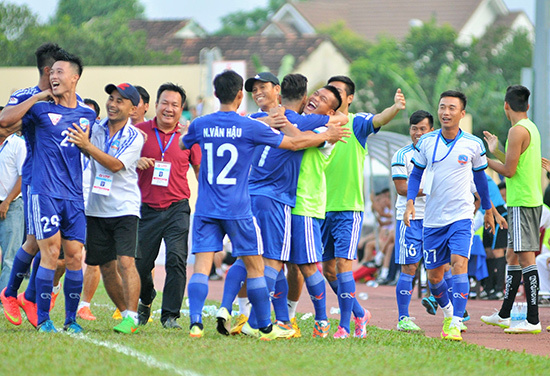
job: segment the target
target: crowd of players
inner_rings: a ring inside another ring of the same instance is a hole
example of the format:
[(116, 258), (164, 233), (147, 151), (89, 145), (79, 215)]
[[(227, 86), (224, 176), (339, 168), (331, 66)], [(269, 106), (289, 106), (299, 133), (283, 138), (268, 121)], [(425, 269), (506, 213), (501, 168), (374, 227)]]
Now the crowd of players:
[[(25, 141), (26, 158), (20, 175), (27, 235), (26, 241), (15, 253), (7, 284), (0, 294), (6, 318), (15, 325), (22, 324), (21, 308), (32, 325), (42, 332), (57, 332), (49, 314), (59, 277), (58, 259), (63, 248), (65, 271), (64, 289), (66, 318), (63, 329), (74, 334), (84, 331), (76, 318), (95, 319), (88, 306), (101, 274), (107, 291), (123, 320), (113, 330), (133, 334), (149, 321), (155, 292), (151, 274), (161, 241), (166, 241), (167, 260), (161, 319), (164, 328), (177, 329), (186, 281), (187, 236), (189, 227), (189, 192), (186, 175), (191, 164), (199, 182), (192, 231), (193, 273), (188, 284), (191, 338), (204, 336), (202, 316), (214, 254), (222, 250), (224, 237), (228, 235), (236, 261), (227, 272), (221, 306), (217, 314), (217, 331), (225, 335), (240, 333), (266, 340), (301, 336), (296, 320), (296, 307), (304, 281), (315, 310), (314, 337), (328, 337), (331, 329), (326, 310), (326, 283), (337, 294), (341, 317), (333, 338), (366, 337), (366, 327), (372, 315), (357, 301), (352, 270), (362, 226), (364, 203), (363, 173), (367, 139), (406, 107), (405, 95), (397, 88), (393, 105), (378, 114), (348, 112), (356, 91), (353, 81), (345, 76), (331, 76), (326, 85), (307, 96), (307, 77), (289, 73), (282, 81), (265, 71), (247, 80), (230, 70), (216, 76), (213, 83), (220, 111), (199, 117), (189, 124), (179, 124), (186, 96), (179, 85), (163, 84), (157, 92), (155, 118), (145, 122), (142, 115), (147, 96), (131, 84), (107, 85), (107, 118), (97, 122), (99, 109), (91, 100), (92, 110), (75, 92), (82, 71), (81, 60), (53, 44), (45, 44), (36, 51), (40, 79), (38, 86), (14, 92), (0, 116), (0, 128), (5, 136), (21, 128)], [(506, 292), (500, 312), (482, 318), (482, 322), (507, 328), (510, 333), (540, 333), (537, 302), (538, 276), (534, 255), (538, 247), (538, 227), (542, 205), (541, 166), (540, 137), (536, 127), (527, 117), (529, 91), (520, 85), (508, 87), (503, 107), (511, 126), (505, 154), (498, 149), (498, 139), (486, 131), (485, 140), (498, 161), (487, 160), (483, 141), (458, 127), (465, 114), (467, 99), (463, 93), (452, 90), (441, 93), (438, 108), (439, 130), (434, 131), (432, 114), (418, 110), (410, 117), (411, 144), (399, 149), (392, 161), (392, 174), (398, 195), (395, 262), (403, 267), (396, 288), (399, 316), (397, 328), (404, 331), (420, 331), (408, 315), (414, 276), (421, 258), (426, 266), (431, 293), (444, 313), (442, 339), (462, 340), (463, 319), (470, 288), (467, 270), (473, 234), (474, 192), (479, 197), (486, 230), (508, 226), (491, 202), (485, 170), (488, 166), (507, 178), (510, 235), (508, 240)], [(527, 320), (510, 328), (510, 312), (522, 275), (528, 300)], [(244, 97), (243, 86), (260, 109), (247, 117), (236, 113)], [(240, 315), (236, 326), (231, 325), (233, 302), (239, 296)], [(34, 261), (27, 291), (17, 294), (25, 275)], [(82, 252), (86, 248), (86, 277), (82, 272)], [(270, 320), (272, 304), (277, 321)], [(130, 118), (141, 111), (141, 118)]]

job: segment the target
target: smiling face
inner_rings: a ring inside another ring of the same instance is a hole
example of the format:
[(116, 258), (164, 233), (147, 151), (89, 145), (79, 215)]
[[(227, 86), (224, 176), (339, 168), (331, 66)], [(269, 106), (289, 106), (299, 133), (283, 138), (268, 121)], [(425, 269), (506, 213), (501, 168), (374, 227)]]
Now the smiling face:
[(337, 100), (333, 93), (331, 91), (324, 88), (321, 88), (313, 93), (308, 100), (305, 107), (303, 112), (306, 114), (312, 114), (331, 115), (335, 113), (334, 107), (335, 107)]
[(77, 72), (73, 65), (69, 62), (65, 61), (56, 61), (53, 65), (50, 74), (50, 84), (54, 95), (59, 97), (66, 93), (70, 91), (75, 87), (79, 77)]
[(334, 81), (327, 84), (336, 88), (340, 94), (342, 100), (342, 104), (339, 109), (341, 111), (345, 113), (352, 102), (354, 97), (354, 94), (350, 94), (349, 97), (346, 90), (348, 86), (344, 83), (339, 81)]
[(270, 82), (257, 81), (253, 83), (252, 93), (252, 97), (255, 102), (262, 111), (267, 112), (269, 111), (269, 109), (277, 107), (279, 103), (280, 85), (275, 85)]
[(460, 99), (455, 97), (444, 97), (440, 99), (438, 111), (438, 115), (440, 123), (442, 128), (449, 129), (454, 128), (459, 126), (459, 122), (465, 115), (465, 111), (463, 107), (462, 103)]
[(423, 120), (416, 124), (412, 124), (409, 129), (410, 136), (412, 141), (414, 145), (416, 145), (421, 136), (432, 131), (433, 131), (433, 127), (431, 126), (428, 118), (424, 118)]
[(182, 114), (183, 109), (182, 98), (178, 92), (166, 90), (161, 93), (161, 94), (156, 105), (156, 117), (157, 125), (162, 129), (173, 129), (178, 122)]
[(129, 99), (123, 98), (117, 90), (113, 90), (110, 95), (106, 103), (107, 114), (109, 122), (113, 123), (122, 121), (126, 122), (128, 118), (131, 111), (135, 109), (135, 107)]
[(145, 121), (145, 113), (148, 111), (149, 107), (149, 103), (144, 103), (142, 98), (140, 96), (140, 101), (138, 105), (135, 110), (131, 112), (130, 116), (133, 125), (137, 124), (141, 122)]

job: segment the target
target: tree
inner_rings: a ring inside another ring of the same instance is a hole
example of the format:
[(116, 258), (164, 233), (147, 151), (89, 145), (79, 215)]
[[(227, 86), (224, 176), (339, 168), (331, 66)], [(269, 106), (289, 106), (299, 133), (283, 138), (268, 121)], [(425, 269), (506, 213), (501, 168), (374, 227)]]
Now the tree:
[(19, 37), (24, 32), (26, 28), (36, 24), (37, 22), (37, 16), (25, 5), (21, 6), (2, 2), (0, 4), (0, 35), (2, 35), (8, 40), (13, 40)]
[(229, 14), (221, 18), (222, 28), (215, 34), (220, 35), (255, 35), (267, 21), (269, 16), (281, 7), (287, 0), (270, 0), (267, 8), (256, 8), (250, 11), (240, 11)]
[(107, 0), (96, 0), (92, 1), (86, 0), (59, 0), (56, 14), (53, 21), (60, 20), (67, 16), (69, 17), (71, 21), (78, 25), (89, 21), (95, 17), (109, 16), (121, 10), (120, 14), (125, 16), (126, 20), (141, 18), (144, 12), (144, 6), (137, 0), (121, 0), (117, 1)]

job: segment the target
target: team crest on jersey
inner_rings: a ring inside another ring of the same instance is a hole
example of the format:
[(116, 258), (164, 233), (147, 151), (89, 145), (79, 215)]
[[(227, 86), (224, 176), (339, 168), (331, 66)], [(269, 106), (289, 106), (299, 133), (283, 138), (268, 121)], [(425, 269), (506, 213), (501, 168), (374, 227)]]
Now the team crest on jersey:
[(51, 121), (54, 126), (58, 124), (58, 123), (62, 117), (63, 116), (59, 114), (49, 113), (48, 114), (48, 115)]
[(460, 165), (464, 165), (467, 164), (468, 160), (468, 156), (462, 154), (458, 156), (458, 162)]
[(85, 130), (90, 124), (89, 120), (85, 118), (80, 118), (79, 121), (80, 127)]
[(8, 104), (13, 105), (17, 104), (18, 103), (18, 99), (14, 97), (11, 97), (9, 100)]

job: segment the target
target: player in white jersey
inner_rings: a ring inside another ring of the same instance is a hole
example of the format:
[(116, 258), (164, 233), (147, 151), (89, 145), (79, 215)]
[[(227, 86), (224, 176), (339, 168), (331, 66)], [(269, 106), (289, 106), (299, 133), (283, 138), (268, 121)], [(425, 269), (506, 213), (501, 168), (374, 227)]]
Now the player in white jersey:
[(413, 281), (419, 262), (422, 257), (423, 244), (422, 239), (425, 198), (421, 190), (415, 201), (416, 218), (410, 221), (410, 228), (403, 223), (403, 214), (406, 208), (407, 198), (407, 182), (414, 166), (411, 161), (414, 153), (415, 147), (421, 136), (433, 130), (433, 116), (428, 112), (419, 109), (411, 115), (409, 123), (409, 131), (412, 143), (400, 149), (393, 155), (391, 164), (392, 168), (392, 178), (398, 195), (396, 203), (395, 258), (396, 264), (401, 264), (401, 272), (396, 287), (396, 297), (399, 314), (397, 328), (400, 331), (416, 332), (422, 330), (412, 320), (409, 315), (409, 308), (413, 286)]
[[(415, 153), (412, 160), (415, 166), (410, 174), (407, 193), (407, 206), (402, 218), (407, 226), (411, 226), (410, 219), (415, 219), (414, 201), (417, 197), (422, 176), (425, 170), (423, 193), (427, 196), (424, 219), (424, 261), (427, 269), (431, 293), (442, 308), (445, 318), (441, 338), (451, 340), (462, 340), (460, 328), (469, 293), (469, 282), (467, 270), (473, 236), (474, 199), (471, 190), (472, 172), (474, 182), (481, 199), (481, 205), (486, 211), (484, 221), (486, 227), (494, 231), (494, 223), (486, 178), (483, 170), (487, 167), (486, 152), (480, 139), (459, 129), (459, 122), (465, 115), (466, 97), (463, 93), (455, 91), (446, 91), (440, 95), (438, 114), (442, 129), (424, 135), (417, 144)], [(444, 279), (445, 265), (451, 261), (453, 286), (453, 298), (451, 303), (447, 295), (447, 285)]]

